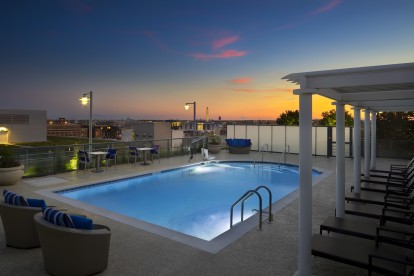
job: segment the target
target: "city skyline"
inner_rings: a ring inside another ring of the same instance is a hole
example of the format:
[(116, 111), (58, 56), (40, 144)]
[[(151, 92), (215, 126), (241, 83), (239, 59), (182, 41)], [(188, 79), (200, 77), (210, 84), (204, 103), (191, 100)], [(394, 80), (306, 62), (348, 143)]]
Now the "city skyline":
[[(63, 0), (59, 1), (4, 1), (2, 6), (1, 27), (3, 39), (0, 49), (2, 62), (0, 66), (2, 100), (0, 104), (1, 109), (36, 109), (47, 110), (48, 118), (87, 119), (90, 111), (78, 101), (85, 92), (94, 91), (93, 119), (173, 119), (192, 120), (192, 106), (189, 111), (183, 110), (186, 102), (197, 101), (197, 118), (204, 118), (208, 106), (210, 119), (217, 120), (219, 116), (224, 120), (272, 120), (287, 110), (298, 110), (298, 97), (291, 93), (297, 87), (281, 78), (289, 73), (410, 62), (414, 62), (414, 39), (412, 35), (414, 23), (414, 2), (409, 0), (385, 1), (322, 0), (312, 1), (158, 1), (102, 1)], [(332, 100), (314, 96), (313, 117), (320, 118), (321, 113), (334, 108)]]

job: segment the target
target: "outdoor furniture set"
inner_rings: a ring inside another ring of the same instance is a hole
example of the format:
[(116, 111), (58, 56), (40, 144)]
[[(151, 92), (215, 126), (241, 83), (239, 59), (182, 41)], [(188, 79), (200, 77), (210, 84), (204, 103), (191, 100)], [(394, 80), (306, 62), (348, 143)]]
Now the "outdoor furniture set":
[(69, 214), (51, 207), (47, 207), (45, 201), (40, 199), (26, 199), (22, 196), (5, 190), (3, 192), (4, 201), (0, 203), (0, 213), (5, 233), (7, 246), (17, 248), (25, 249), (41, 247), (46, 272), (53, 275), (89, 275), (98, 273), (106, 269), (108, 261), (111, 232), (109, 228), (98, 224), (94, 224), (92, 220), (82, 215)]
[[(329, 217), (320, 225), (320, 233), (312, 236), (312, 255), (317, 256), (369, 270), (367, 274), (378, 273), (389, 275), (411, 275), (414, 271), (414, 157), (406, 166), (392, 165), (389, 171), (372, 170), (373, 173), (369, 179), (361, 179), (361, 193), (348, 193), (345, 197), (345, 218)], [(335, 233), (335, 235), (322, 235), (326, 233)]]

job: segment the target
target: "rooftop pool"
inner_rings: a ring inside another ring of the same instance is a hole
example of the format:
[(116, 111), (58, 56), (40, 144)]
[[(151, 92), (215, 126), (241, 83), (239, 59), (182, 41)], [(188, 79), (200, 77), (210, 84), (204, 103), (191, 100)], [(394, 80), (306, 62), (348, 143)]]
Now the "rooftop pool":
[[(299, 174), (298, 167), (293, 165), (283, 165), (267, 162), (256, 162), (210, 161), (168, 170), (156, 172), (103, 182), (69, 187), (65, 189), (40, 191), (46, 195), (80, 208), (136, 227), (213, 253), (217, 252), (245, 233), (258, 225), (258, 217), (259, 201), (257, 196), (253, 196), (245, 201), (243, 214), (244, 220), (241, 224), (241, 204), (235, 205), (234, 210), (233, 223), (234, 227), (230, 229), (230, 208), (246, 191), (255, 189), (259, 186), (266, 186), (272, 193), (272, 203), (273, 213), (282, 208), (297, 197), (298, 193)], [(264, 189), (259, 189), (262, 199), (263, 209), (268, 207), (269, 199), (268, 192)], [(313, 174), (314, 180), (322, 174), (314, 169)], [(263, 221), (267, 220), (267, 214), (263, 213)]]

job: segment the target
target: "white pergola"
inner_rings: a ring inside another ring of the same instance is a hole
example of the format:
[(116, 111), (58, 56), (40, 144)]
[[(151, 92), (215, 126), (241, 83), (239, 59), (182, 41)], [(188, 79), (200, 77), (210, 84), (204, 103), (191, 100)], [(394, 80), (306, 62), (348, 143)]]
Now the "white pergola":
[(345, 104), (353, 106), (354, 114), (354, 141), (353, 145), (354, 159), (354, 182), (355, 192), (360, 192), (361, 154), (361, 136), (360, 113), (363, 109), (365, 113), (364, 126), (364, 176), (369, 177), (371, 168), (375, 168), (376, 148), (376, 113), (383, 111), (414, 111), (414, 63), (397, 64), (354, 68), (320, 71), (289, 74), (282, 78), (301, 86), (292, 93), (299, 95), (300, 123), (299, 141), (300, 191), (299, 230), (299, 275), (311, 275), (312, 208), (312, 95), (317, 94), (335, 100), (336, 109), (336, 217), (344, 217), (345, 211), (345, 113), (344, 108)]

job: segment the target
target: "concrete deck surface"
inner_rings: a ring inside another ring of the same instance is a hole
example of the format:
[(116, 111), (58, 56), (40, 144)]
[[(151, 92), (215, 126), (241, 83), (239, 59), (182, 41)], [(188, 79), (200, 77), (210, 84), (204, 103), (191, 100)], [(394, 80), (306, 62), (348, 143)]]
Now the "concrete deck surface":
[[(259, 275), (293, 275), (297, 273), (298, 261), (298, 220), (299, 198), (294, 201), (274, 215), (274, 223), (264, 225), (264, 231), (252, 230), (224, 249), (216, 254), (211, 254), (148, 232), (84, 211), (51, 199), (45, 198), (48, 204), (66, 208), (71, 212), (85, 213), (97, 223), (109, 226), (112, 232), (108, 268), (99, 275)], [(57, 178), (67, 180), (67, 182), (38, 187), (29, 184), (31, 179), (24, 179), (17, 184), (12, 186), (2, 187), (28, 197), (40, 198), (34, 191), (85, 183), (107, 178), (119, 177), (138, 172), (155, 171), (188, 164), (189, 156), (184, 156), (158, 160), (149, 166), (118, 165), (117, 168), (112, 167), (106, 172), (100, 173), (84, 172), (75, 172), (53, 175)], [(3, 228), (0, 221), (0, 275), (47, 275), (44, 269), (41, 249), (22, 250), (7, 247)], [(319, 233), (319, 225), (328, 215), (334, 215), (335, 203), (335, 158), (319, 157), (313, 157), (313, 167), (332, 172), (329, 176), (313, 188), (313, 233)], [(320, 258), (314, 256), (312, 275), (366, 275), (367, 271)], [(261, 156), (256, 151), (246, 155), (229, 154), (225, 150), (215, 156), (217, 160), (261, 160)], [(349, 191), (353, 177), (353, 160), (346, 158), (346, 191)], [(377, 169), (388, 169), (390, 163), (397, 164), (406, 164), (405, 160), (378, 158), (377, 163)], [(265, 153), (264, 160), (278, 162), (280, 158), (280, 154)], [(298, 155), (288, 155), (287, 163), (298, 164)], [(198, 153), (191, 163), (203, 161)]]

